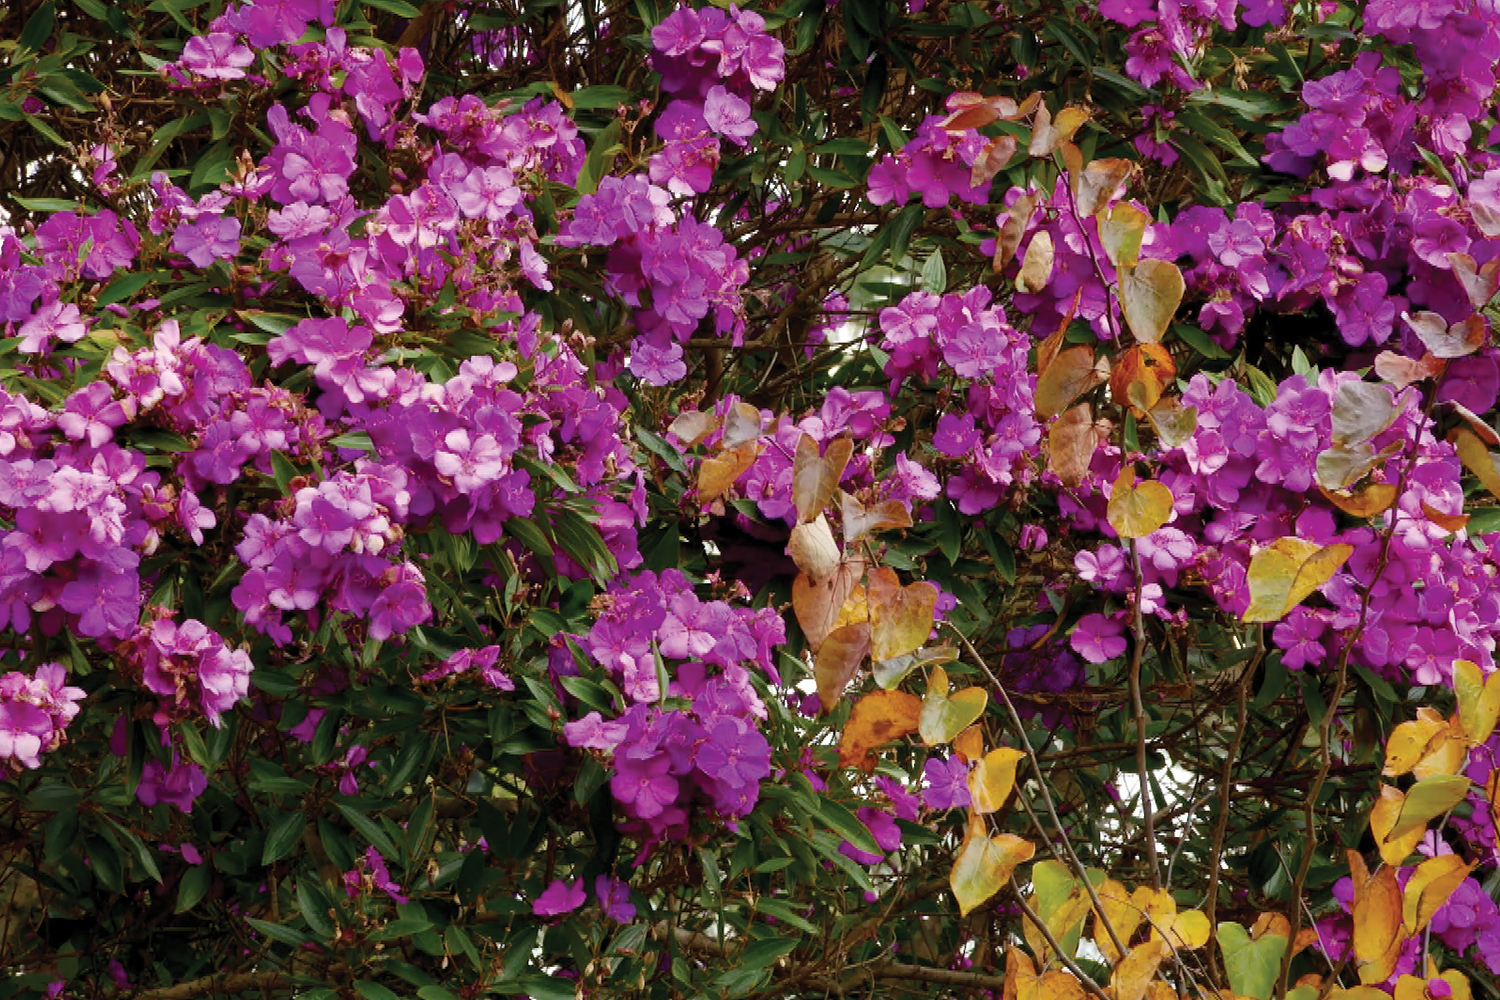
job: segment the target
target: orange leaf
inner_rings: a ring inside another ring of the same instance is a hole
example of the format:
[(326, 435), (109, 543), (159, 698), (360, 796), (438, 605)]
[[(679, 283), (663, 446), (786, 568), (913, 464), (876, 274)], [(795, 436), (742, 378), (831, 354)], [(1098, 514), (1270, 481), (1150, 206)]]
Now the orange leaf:
[(971, 814), (964, 839), (954, 863), (950, 876), (950, 884), (959, 905), (961, 915), (965, 916), (993, 896), (1008, 882), (1016, 866), (1032, 857), (1035, 851), (1034, 844), (1008, 833), (989, 837), (984, 818), (977, 814)]
[(1387, 510), (1396, 502), (1399, 488), (1394, 484), (1382, 483), (1372, 483), (1357, 492), (1338, 490), (1330, 490), (1320, 484), (1319, 489), (1324, 498), (1344, 512), (1359, 518), (1370, 518)]
[(1074, 176), (1074, 189), (1077, 208), (1080, 216), (1086, 219), (1107, 207), (1137, 167), (1134, 161), (1125, 159), (1102, 159), (1090, 162), (1080, 173)]
[(837, 628), (826, 638), (816, 654), (814, 672), (821, 705), (825, 712), (832, 711), (869, 651), (871, 629), (869, 623), (859, 622)]
[(998, 811), (1009, 797), (1014, 788), (1017, 764), (1025, 755), (1022, 751), (1004, 747), (991, 751), (978, 761), (968, 777), (968, 785), (971, 796), (971, 807), (975, 812), (986, 814)]
[(1067, 410), (1052, 423), (1048, 433), (1048, 451), (1049, 465), (1065, 486), (1077, 487), (1088, 472), (1093, 456), (1105, 434), (1092, 418), (1090, 405), (1085, 401)]
[(957, 755), (967, 762), (980, 759), (983, 755), (983, 732), (981, 726), (975, 724), (966, 729), (954, 739), (952, 746)]
[(1029, 192), (1020, 196), (1012, 205), (1008, 211), (997, 238), (995, 254), (992, 263), (992, 269), (996, 274), (1003, 270), (1013, 258), (1025, 233), (1029, 231), (1031, 218), (1039, 201), (1039, 195)]
[(1246, 622), (1277, 622), (1329, 580), (1353, 552), (1353, 545), (1342, 543), (1323, 547), (1296, 537), (1283, 537), (1252, 555), (1247, 574), (1251, 602), (1241, 619)]
[(871, 750), (906, 736), (916, 730), (921, 702), (916, 696), (904, 692), (876, 690), (865, 695), (854, 703), (840, 739), (839, 750), (839, 762), (841, 767), (858, 767), (868, 773), (874, 769), (876, 762)]
[[(1133, 405), (1140, 411), (1150, 410), (1160, 400), (1166, 387), (1176, 379), (1176, 369), (1169, 352), (1159, 344), (1152, 343), (1132, 346), (1119, 357), (1110, 378), (1111, 393), (1117, 406)], [(1142, 389), (1138, 395), (1129, 391), (1137, 385)]]
[(760, 445), (754, 441), (724, 450), (714, 456), (705, 459), (700, 463), (697, 484), (699, 498), (702, 503), (709, 503), (723, 495), (755, 461), (760, 452)]
[(821, 578), (813, 578), (804, 572), (798, 574), (793, 583), (792, 594), (793, 610), (811, 648), (815, 651), (834, 628), (839, 614), (864, 570), (863, 561), (851, 560), (839, 564), (833, 573)]
[(911, 512), (903, 502), (893, 499), (885, 500), (867, 508), (851, 495), (843, 493), (841, 503), (845, 544), (852, 545), (873, 531), (912, 526)]
[(1116, 481), (1110, 495), (1107, 508), (1108, 521), (1121, 538), (1137, 538), (1149, 535), (1167, 523), (1172, 514), (1174, 498), (1166, 486), (1151, 479), (1136, 485), (1134, 468), (1127, 464)]
[(887, 660), (918, 649), (927, 639), (932, 629), (939, 589), (931, 582), (919, 581), (903, 588), (893, 571), (885, 566), (870, 571), (867, 592), (871, 623), (871, 653), (875, 660)]
[(1182, 300), (1185, 289), (1184, 280), (1178, 267), (1169, 261), (1148, 259), (1131, 268), (1121, 268), (1118, 273), (1120, 305), (1126, 321), (1137, 341), (1141, 343), (1158, 343), (1166, 332)]
[(1464, 528), (1470, 520), (1470, 515), (1462, 513), (1458, 514), (1448, 514), (1437, 510), (1424, 501), (1421, 505), (1424, 515), (1435, 524), (1449, 532), (1455, 532)]
[(1144, 1000), (1148, 984), (1155, 976), (1162, 962), (1172, 953), (1166, 942), (1154, 938), (1136, 946), (1114, 968), (1111, 978), (1111, 984), (1115, 1000)]
[(1413, 383), (1435, 377), (1442, 373), (1446, 363), (1430, 354), (1426, 354), (1418, 361), (1389, 351), (1383, 351), (1376, 357), (1374, 366), (1377, 375), (1384, 381), (1398, 388), (1403, 388)]
[(1394, 972), (1405, 937), (1401, 920), (1402, 900), (1394, 866), (1386, 865), (1356, 890), (1351, 908), (1353, 928), (1352, 941), (1361, 983), (1368, 984), (1384, 982)]
[(1046, 230), (1038, 230), (1028, 245), (1019, 275), (1016, 280), (1016, 289), (1024, 294), (1035, 294), (1045, 287), (1052, 273), (1054, 258), (1054, 249), (1051, 234)]
[(839, 493), (839, 483), (853, 449), (853, 442), (847, 438), (839, 438), (829, 443), (825, 456), (820, 456), (817, 442), (810, 435), (804, 434), (799, 440), (794, 458), (793, 475), (793, 494), (800, 522), (812, 521)]
[(1080, 345), (1060, 352), (1039, 376), (1035, 392), (1035, 404), (1038, 417), (1045, 419), (1061, 413), (1079, 396), (1105, 382), (1109, 372), (1107, 358), (1096, 361), (1093, 347)]

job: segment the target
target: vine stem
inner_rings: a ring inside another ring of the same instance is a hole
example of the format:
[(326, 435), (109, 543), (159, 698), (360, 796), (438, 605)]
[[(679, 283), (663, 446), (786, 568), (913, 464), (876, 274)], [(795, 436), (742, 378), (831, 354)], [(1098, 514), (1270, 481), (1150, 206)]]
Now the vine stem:
[[(956, 626), (952, 626), (960, 641), (991, 682), (1005, 706), (1019, 743), (1024, 752), (1037, 779), (1042, 798), (1075, 875), (1079, 879), (1090, 898), (1098, 919), (1102, 922), (1117, 952), (1123, 957), (1128, 951), (1108, 917), (1101, 901), (1073, 847), (1058, 814), (1039, 760), (1026, 735), (1024, 725), (1002, 683), (967, 637)], [(1018, 783), (1015, 794), (1021, 798), (1021, 791)]]
[(1133, 644), (1129, 675), (1129, 683), (1136, 734), (1136, 759), (1144, 826), (1143, 833), (1152, 888), (1158, 890), (1162, 888), (1160, 869), (1155, 832), (1155, 814), (1150, 788), (1146, 739), (1147, 718), (1141, 688), (1141, 675), (1145, 644), (1145, 630), (1142, 606), (1143, 575), (1141, 569), (1136, 538), (1129, 541), (1135, 585), (1135, 595), (1132, 603), (1133, 625)]

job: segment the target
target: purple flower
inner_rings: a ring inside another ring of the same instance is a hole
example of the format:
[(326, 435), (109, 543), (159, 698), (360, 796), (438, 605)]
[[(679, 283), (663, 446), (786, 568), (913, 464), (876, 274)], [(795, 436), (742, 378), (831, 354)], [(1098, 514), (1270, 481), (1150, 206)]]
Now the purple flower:
[(140, 581), (135, 571), (106, 574), (101, 568), (90, 568), (63, 588), (59, 603), (67, 611), (79, 616), (78, 629), (81, 634), (94, 638), (110, 635), (122, 637), (130, 632), (136, 623), (140, 607)]
[(703, 115), (709, 129), (728, 138), (740, 146), (744, 146), (746, 140), (756, 132), (757, 124), (751, 116), (751, 108), (748, 102), (730, 92), (722, 86), (715, 86), (709, 90), (705, 100)]
[[(883, 810), (872, 807), (861, 807), (856, 812), (857, 818), (864, 823), (879, 847), (886, 853), (900, 848), (902, 836), (893, 816)], [(872, 854), (857, 847), (851, 842), (846, 840), (839, 847), (840, 852), (858, 863), (867, 865), (879, 863), (883, 858), (883, 854)]]
[(182, 253), (197, 267), (206, 268), (219, 259), (232, 259), (240, 250), (241, 222), (234, 216), (207, 216), (196, 222), (180, 225), (174, 233), (172, 247), (175, 251)]
[(929, 757), (924, 765), (924, 775), (925, 785), (922, 791), (924, 805), (929, 809), (944, 810), (955, 808), (966, 808), (972, 803), (968, 785), (968, 766), (960, 757), (947, 758)]
[(245, 78), (244, 68), (253, 64), (255, 57), (250, 48), (236, 41), (233, 35), (222, 32), (214, 32), (204, 36), (192, 36), (184, 46), (179, 63), (198, 76), (207, 79), (231, 80)]
[(553, 880), (533, 903), (533, 913), (540, 917), (554, 917), (573, 911), (584, 904), (587, 896), (582, 878), (566, 883), (561, 880)]
[(77, 305), (55, 301), (43, 305), (23, 323), (18, 332), (23, 339), (17, 349), (22, 353), (49, 353), (52, 339), (72, 343), (81, 340), (88, 331)]
[(179, 752), (173, 751), (170, 769), (153, 758), (146, 761), (141, 781), (136, 790), (137, 797), (146, 807), (153, 807), (159, 803), (171, 804), (184, 814), (190, 814), (194, 801), (208, 788), (208, 781), (202, 769), (194, 763), (182, 763)]
[(611, 790), (616, 800), (630, 807), (633, 814), (643, 820), (659, 816), (679, 795), (679, 781), (670, 774), (671, 760), (666, 754), (658, 754), (642, 759), (632, 757), (627, 753), (616, 753), (616, 773), (611, 779)]
[(1123, 633), (1125, 627), (1119, 617), (1093, 613), (1082, 617), (1070, 637), (1070, 646), (1090, 663), (1102, 663), (1124, 654), (1128, 645)]
[(607, 874), (601, 874), (595, 880), (595, 894), (605, 915), (618, 923), (627, 923), (634, 919), (636, 914), (636, 906), (629, 900), (630, 892), (628, 883)]

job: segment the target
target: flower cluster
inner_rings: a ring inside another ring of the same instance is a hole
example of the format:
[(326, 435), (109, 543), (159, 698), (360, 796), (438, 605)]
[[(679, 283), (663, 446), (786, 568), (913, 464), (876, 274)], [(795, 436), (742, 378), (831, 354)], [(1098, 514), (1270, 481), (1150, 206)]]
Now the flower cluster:
[(914, 135), (899, 151), (884, 156), (871, 167), (867, 180), (867, 197), (871, 204), (904, 206), (913, 193), (920, 196), (923, 204), (930, 208), (946, 206), (955, 197), (964, 202), (979, 204), (987, 200), (990, 184), (973, 176), (975, 162), (983, 153), (988, 141), (974, 129), (952, 132), (943, 128), (943, 116), (927, 116)]
[(79, 703), (85, 695), (83, 689), (66, 685), (67, 673), (60, 664), (53, 662), (39, 665), (30, 676), (14, 670), (0, 676), (0, 765), (10, 771), (40, 767), (40, 754), (57, 749), (65, 739), (64, 731), (80, 709)]
[(134, 635), (120, 644), (120, 656), (140, 675), (143, 686), (160, 698), (154, 720), (163, 727), (178, 719), (204, 717), (214, 726), (221, 726), (221, 717), (248, 693), (252, 662), (244, 650), (227, 648), (221, 636), (194, 618), (179, 622), (165, 616), (140, 627)]
[(758, 801), (760, 782), (770, 774), (770, 746), (755, 724), (769, 715), (755, 684), (752, 667), (775, 679), (774, 648), (785, 641), (783, 620), (773, 611), (736, 608), (724, 601), (701, 601), (681, 572), (641, 573), (613, 585), (601, 601), (597, 621), (580, 643), (594, 661), (609, 670), (629, 703), (623, 715), (607, 720), (596, 710), (563, 727), (569, 745), (602, 753), (613, 768), (610, 790), (628, 819), (626, 827), (651, 842), (665, 836), (679, 837), (687, 833), (692, 807), (701, 803), (723, 817), (744, 816)]

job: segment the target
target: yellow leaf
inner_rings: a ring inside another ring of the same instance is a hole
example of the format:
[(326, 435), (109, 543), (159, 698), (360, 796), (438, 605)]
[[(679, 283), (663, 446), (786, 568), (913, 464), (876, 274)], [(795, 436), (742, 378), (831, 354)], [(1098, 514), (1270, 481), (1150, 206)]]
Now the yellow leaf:
[(1403, 923), (1409, 936), (1417, 934), (1424, 929), (1437, 910), (1442, 907), (1474, 867), (1474, 863), (1465, 864), (1459, 856), (1450, 854), (1432, 857), (1419, 864), (1407, 883), (1403, 895)]
[(825, 712), (832, 711), (839, 701), (844, 690), (857, 671), (869, 649), (871, 628), (868, 623), (860, 622), (839, 627), (829, 634), (816, 654), (814, 672), (821, 706)]
[(954, 863), (950, 876), (950, 884), (963, 917), (995, 895), (1009, 880), (1015, 867), (1031, 858), (1036, 848), (1030, 842), (1008, 833), (989, 837), (984, 817), (971, 813), (964, 840)]
[(1412, 773), (1419, 781), (1436, 776), (1457, 774), (1466, 764), (1468, 756), (1468, 748), (1459, 726), (1456, 724), (1451, 727), (1446, 726), (1440, 736), (1434, 740), (1429, 753), (1413, 768)]
[(987, 704), (987, 693), (983, 688), (969, 687), (950, 697), (948, 675), (942, 666), (935, 666), (932, 671), (920, 713), (919, 732), (925, 744), (931, 746), (947, 743), (972, 724), (982, 715)]
[(1107, 880), (1095, 890), (1102, 907), (1102, 913), (1098, 910), (1094, 911), (1094, 942), (1111, 964), (1118, 960), (1120, 956), (1104, 924), (1111, 926), (1122, 943), (1128, 943), (1143, 920), (1144, 913), (1121, 883), (1113, 880)]
[(1367, 984), (1384, 982), (1394, 972), (1405, 937), (1401, 917), (1401, 894), (1396, 877), (1396, 867), (1385, 866), (1356, 889), (1351, 909), (1353, 928), (1352, 941), (1361, 983)]
[(839, 766), (860, 768), (868, 773), (873, 770), (876, 762), (870, 750), (905, 736), (916, 730), (921, 706), (920, 698), (905, 692), (876, 690), (865, 695), (855, 702), (840, 739), (839, 750)]
[(1155, 976), (1161, 964), (1171, 953), (1170, 948), (1161, 939), (1153, 939), (1136, 946), (1115, 966), (1111, 978), (1111, 984), (1115, 1000), (1144, 1000), (1148, 984)]
[(1426, 831), (1420, 827), (1399, 838), (1389, 836), (1398, 819), (1405, 801), (1405, 795), (1394, 787), (1382, 784), (1379, 797), (1372, 811), (1370, 819), (1371, 830), (1382, 858), (1389, 865), (1399, 865), (1415, 851)]
[(1418, 718), (1402, 723), (1395, 727), (1387, 741), (1383, 775), (1396, 777), (1410, 772), (1428, 752), (1433, 740), (1447, 728), (1447, 723), (1437, 712), (1426, 706), (1418, 708)]
[(1107, 508), (1108, 521), (1121, 538), (1139, 538), (1150, 534), (1167, 523), (1173, 512), (1174, 499), (1169, 489), (1159, 482), (1148, 480), (1136, 485), (1134, 468), (1126, 464), (1111, 492)]
[(1489, 451), (1473, 432), (1465, 428), (1458, 428), (1450, 436), (1454, 443), (1459, 457), (1465, 467), (1474, 474), (1492, 495), (1500, 496), (1500, 468), (1497, 468), (1495, 454)]
[(1046, 230), (1038, 230), (1032, 238), (1024, 256), (1022, 266), (1016, 280), (1016, 290), (1024, 294), (1035, 294), (1045, 287), (1051, 276), (1054, 260), (1054, 248), (1051, 234)]
[(955, 738), (952, 744), (954, 751), (965, 761), (976, 761), (982, 758), (984, 745), (982, 728), (978, 725), (972, 725)]
[(1426, 824), (1454, 807), (1466, 797), (1472, 785), (1471, 780), (1462, 775), (1444, 774), (1423, 779), (1407, 790), (1401, 813), (1388, 836), (1399, 839), (1413, 831), (1425, 831)]
[(810, 435), (804, 434), (799, 440), (794, 458), (793, 473), (793, 494), (799, 522), (808, 522), (820, 514), (839, 492), (839, 483), (853, 448), (853, 442), (847, 438), (836, 439), (827, 446), (826, 455), (820, 455), (818, 443)]
[(977, 761), (968, 778), (972, 809), (976, 812), (986, 814), (998, 811), (1010, 795), (1014, 787), (1018, 761), (1025, 756), (1023, 752), (1015, 749), (1002, 747), (992, 751)]
[(938, 588), (930, 582), (920, 581), (903, 588), (892, 569), (880, 567), (869, 572), (867, 591), (871, 625), (871, 653), (874, 660), (888, 660), (919, 648), (927, 639), (933, 627)]
[(1353, 545), (1341, 543), (1324, 547), (1295, 537), (1283, 537), (1252, 556), (1247, 575), (1251, 601), (1241, 620), (1248, 622), (1277, 622), (1330, 579), (1353, 552)]
[(1116, 268), (1135, 266), (1138, 262), (1140, 249), (1145, 230), (1151, 218), (1144, 212), (1130, 203), (1118, 203), (1099, 219), (1099, 237), (1108, 258)]
[(1095, 360), (1094, 348), (1083, 345), (1060, 351), (1039, 374), (1034, 397), (1037, 415), (1044, 420), (1062, 412), (1079, 396), (1103, 383), (1108, 377), (1109, 367), (1106, 359)]
[(1171, 323), (1182, 300), (1185, 289), (1183, 277), (1177, 266), (1169, 261), (1150, 259), (1141, 261), (1133, 268), (1119, 269), (1119, 299), (1126, 322), (1139, 343), (1156, 343), (1160, 341)]
[(1179, 949), (1195, 949), (1206, 944), (1211, 938), (1211, 927), (1205, 914), (1198, 910), (1189, 910), (1177, 914), (1173, 919), (1167, 931), (1167, 939), (1172, 946)]
[(1500, 671), (1492, 672), (1487, 681), (1478, 665), (1469, 660), (1455, 660), (1453, 667), (1454, 690), (1457, 696), (1459, 716), (1465, 737), (1476, 745), (1484, 743), (1493, 731), (1500, 716)]

